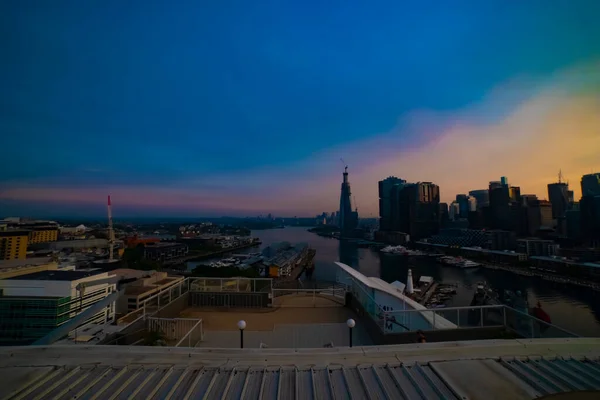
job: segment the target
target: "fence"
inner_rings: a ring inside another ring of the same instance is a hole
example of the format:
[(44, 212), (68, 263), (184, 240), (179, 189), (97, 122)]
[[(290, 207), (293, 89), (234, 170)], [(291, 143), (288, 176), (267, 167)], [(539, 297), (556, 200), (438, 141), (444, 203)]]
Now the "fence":
[(193, 292), (239, 292), (254, 293), (271, 292), (273, 285), (273, 279), (251, 278), (188, 278), (189, 282), (189, 290)]
[[(318, 289), (273, 289), (272, 294), (274, 307), (332, 307), (331, 301), (333, 301), (339, 305), (345, 305), (345, 300), (346, 288), (331, 286)], [(288, 300), (285, 296), (294, 295), (294, 297)]]
[(197, 319), (179, 318), (162, 318), (150, 317), (146, 319), (148, 332), (158, 332), (163, 335), (167, 342), (176, 343), (179, 345), (181, 341), (187, 338), (191, 341), (191, 335), (193, 331), (200, 335), (199, 341), (203, 338), (203, 333), (202, 320)]

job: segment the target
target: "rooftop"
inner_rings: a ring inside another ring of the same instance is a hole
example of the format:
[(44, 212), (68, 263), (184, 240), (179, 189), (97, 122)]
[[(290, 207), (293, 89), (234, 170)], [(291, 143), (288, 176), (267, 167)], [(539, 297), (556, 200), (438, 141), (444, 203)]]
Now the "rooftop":
[(35, 280), (58, 281), (75, 281), (84, 278), (101, 274), (107, 272), (99, 269), (98, 270), (76, 271), (62, 271), (58, 270), (42, 271), (37, 272), (29, 274), (8, 278), (6, 280)]
[(19, 268), (25, 267), (45, 265), (51, 263), (52, 259), (45, 257), (39, 257), (35, 258), (24, 259), (10, 260), (0, 260), (0, 270), (4, 269)]
[(529, 399), (554, 393), (600, 389), (599, 367), (600, 339), (538, 339), (534, 340), (500, 340), (468, 342), (431, 343), (372, 347), (301, 349), (205, 349), (117, 346), (68, 346), (0, 348), (0, 367), (5, 378), (0, 388), (0, 396), (8, 398), (85, 398), (89, 397), (161, 399), (165, 398), (318, 399), (348, 398), (359, 399), (398, 399), (402, 398), (451, 399)]

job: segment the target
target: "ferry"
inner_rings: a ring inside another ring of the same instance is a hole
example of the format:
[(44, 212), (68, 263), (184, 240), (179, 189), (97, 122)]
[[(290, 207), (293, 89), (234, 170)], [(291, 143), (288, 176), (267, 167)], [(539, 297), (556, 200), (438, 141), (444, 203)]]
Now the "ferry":
[(400, 245), (396, 246), (390, 246), (383, 247), (380, 251), (384, 253), (392, 254), (396, 255), (415, 256), (421, 256), (426, 254), (422, 252), (417, 250), (412, 250), (408, 249), (403, 246)]
[(478, 268), (481, 264), (475, 262), (470, 260), (464, 259), (461, 257), (444, 256), (437, 259), (439, 262), (445, 265), (453, 266), (461, 268)]

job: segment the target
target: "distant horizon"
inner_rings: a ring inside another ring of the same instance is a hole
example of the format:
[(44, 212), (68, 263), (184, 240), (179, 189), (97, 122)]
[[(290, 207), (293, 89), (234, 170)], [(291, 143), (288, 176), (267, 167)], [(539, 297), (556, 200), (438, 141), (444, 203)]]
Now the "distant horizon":
[(291, 2), (236, 2), (235, 6), (219, 2), (153, 2), (105, 0), (100, 8), (88, 2), (0, 2), (3, 34), (0, 39), (6, 62), (0, 63), (0, 133), (0, 148), (7, 149), (0, 160), (0, 212), (11, 214), (101, 214), (107, 194), (114, 196), (115, 214), (182, 215), (231, 213), (235, 215), (280, 214), (312, 215), (338, 210), (343, 167), (348, 164), (354, 204), (363, 218), (378, 215), (377, 181), (393, 175), (411, 182), (433, 182), (440, 187), (441, 201), (449, 203), (459, 194), (487, 188), (489, 182), (504, 176), (524, 193), (547, 199), (547, 186), (562, 171), (577, 199), (582, 194), (576, 181), (590, 170), (600, 171), (600, 62), (599, 25), (600, 1), (528, 2), (484, 1), (438, 2), (435, 7), (417, 2), (390, 2), (377, 6), (354, 0), (339, 3)]

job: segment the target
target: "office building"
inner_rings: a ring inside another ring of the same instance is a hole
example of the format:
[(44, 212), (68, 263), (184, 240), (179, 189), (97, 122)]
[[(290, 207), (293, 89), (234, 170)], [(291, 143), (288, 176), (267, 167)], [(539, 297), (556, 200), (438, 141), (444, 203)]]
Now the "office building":
[(54, 270), (58, 269), (58, 263), (47, 257), (40, 257), (36, 258), (19, 259), (7, 260), (0, 260), (0, 279), (4, 279), (30, 274), (36, 272)]
[(581, 184), (582, 196), (600, 196), (600, 172), (598, 173), (593, 173), (582, 176), (581, 180)]
[(398, 220), (399, 224), (397, 231), (405, 232), (409, 234), (412, 240), (416, 240), (429, 237), (437, 233), (440, 227), (439, 202), (440, 197), (439, 192), (439, 187), (431, 182), (418, 182), (420, 183), (406, 185), (399, 191), (398, 196), (399, 216)]
[(351, 189), (348, 177), (347, 165), (343, 173), (343, 181), (341, 186), (340, 205), (340, 215), (339, 219), (340, 223), (340, 230), (342, 235), (349, 235), (358, 227), (358, 211), (352, 211), (351, 194)]
[(514, 207), (514, 203), (519, 203), (521, 198), (520, 193), (520, 188), (518, 187), (509, 186), (505, 177), (499, 182), (496, 181), (490, 182), (489, 189), (489, 199), (491, 219), (490, 223), (490, 227), (495, 229), (512, 230), (516, 229), (516, 222), (514, 216), (515, 213), (510, 209)]
[(593, 196), (589, 195), (584, 195), (579, 202), (580, 214), (581, 238), (587, 243), (589, 247), (600, 247), (600, 195)]
[(484, 207), (490, 206), (489, 205), (489, 189), (485, 189), (481, 190), (474, 190), (469, 192), (469, 196), (475, 199), (476, 201), (476, 206), (478, 210)]
[(468, 214), (470, 209), (469, 198), (470, 197), (464, 194), (458, 194), (456, 197), (456, 203), (458, 203), (459, 207), (459, 218), (464, 218), (464, 219), (468, 218)]
[(563, 182), (558, 181), (560, 182), (548, 184), (548, 198), (552, 205), (552, 218), (556, 220), (564, 217), (565, 213), (568, 209), (569, 205), (569, 195), (568, 184)]
[(450, 204), (448, 214), (449, 214), (449, 218), (452, 222), (460, 218), (460, 205), (458, 202), (454, 201)]
[(526, 254), (529, 256), (553, 256), (558, 254), (559, 250), (559, 245), (555, 243), (551, 240), (546, 240), (534, 238), (529, 238), (525, 239), (517, 239), (517, 252)]
[[(47, 270), (0, 280), (0, 335), (0, 344), (7, 345), (27, 345), (44, 336), (91, 307), (100, 305), (99, 303), (116, 291), (116, 285), (114, 277), (109, 276), (107, 272), (97, 271), (57, 271)], [(78, 326), (88, 325), (94, 323), (106, 323), (114, 320), (115, 312), (115, 301), (108, 303), (80, 322)]]
[(183, 257), (188, 254), (188, 246), (184, 244), (180, 243), (170, 242), (162, 242), (160, 243), (150, 243), (144, 247), (144, 258), (149, 260), (162, 262), (171, 260)]
[(0, 260), (12, 260), (25, 259), (27, 250), (29, 230), (19, 230), (3, 228), (0, 232)]
[(392, 176), (378, 182), (379, 202), (380, 230), (383, 231), (392, 231), (393, 223), (393, 216), (396, 210), (396, 204), (392, 202), (394, 197), (393, 190), (395, 186), (402, 186), (407, 183), (405, 180)]

